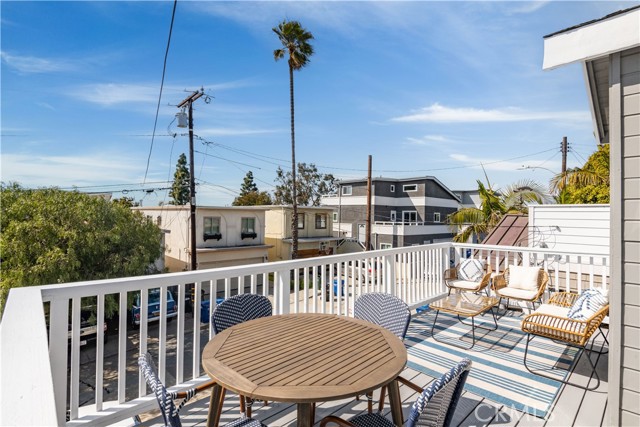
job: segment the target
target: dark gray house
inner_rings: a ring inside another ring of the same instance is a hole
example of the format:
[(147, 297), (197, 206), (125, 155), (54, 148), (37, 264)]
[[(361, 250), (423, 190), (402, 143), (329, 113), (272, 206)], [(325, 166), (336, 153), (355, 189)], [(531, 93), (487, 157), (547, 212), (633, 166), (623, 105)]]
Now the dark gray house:
[[(372, 178), (371, 209), (371, 243), (374, 249), (380, 249), (438, 242), (451, 240), (453, 236), (446, 224), (446, 217), (457, 210), (459, 206), (459, 198), (435, 177), (427, 176), (414, 178), (400, 179), (379, 177)], [(367, 202), (367, 179), (345, 180), (338, 183), (338, 194), (322, 198), (322, 204), (335, 208), (334, 219), (334, 231), (338, 231), (342, 236), (355, 238), (364, 243), (365, 239)]]

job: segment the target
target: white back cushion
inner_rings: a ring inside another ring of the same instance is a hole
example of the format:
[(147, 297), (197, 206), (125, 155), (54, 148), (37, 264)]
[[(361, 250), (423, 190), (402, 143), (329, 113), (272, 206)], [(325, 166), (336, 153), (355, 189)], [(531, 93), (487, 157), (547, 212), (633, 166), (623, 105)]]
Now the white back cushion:
[(482, 262), (478, 260), (474, 259), (465, 259), (460, 262), (457, 271), (458, 278), (466, 281), (477, 282), (481, 280), (484, 275), (484, 267)]
[(538, 277), (540, 270), (540, 268), (536, 266), (532, 267), (520, 266), (509, 266), (509, 278), (508, 287), (514, 287), (512, 288), (534, 291), (538, 290)]

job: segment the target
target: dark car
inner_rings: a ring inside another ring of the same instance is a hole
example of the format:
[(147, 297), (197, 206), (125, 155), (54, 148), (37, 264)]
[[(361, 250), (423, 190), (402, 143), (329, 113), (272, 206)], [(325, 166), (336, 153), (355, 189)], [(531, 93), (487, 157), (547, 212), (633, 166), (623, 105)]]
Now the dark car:
[[(149, 289), (148, 304), (148, 320), (149, 322), (158, 320), (160, 315), (160, 288)], [(167, 290), (167, 320), (170, 321), (177, 315), (177, 305), (173, 296), (169, 290)], [(138, 325), (140, 324), (140, 294), (136, 293), (131, 311), (131, 320), (133, 324)]]

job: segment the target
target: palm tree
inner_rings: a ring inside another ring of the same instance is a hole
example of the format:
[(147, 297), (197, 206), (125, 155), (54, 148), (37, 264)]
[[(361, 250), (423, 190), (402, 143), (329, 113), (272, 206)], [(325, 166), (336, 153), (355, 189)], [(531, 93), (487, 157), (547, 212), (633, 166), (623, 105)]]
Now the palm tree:
[(550, 189), (552, 193), (558, 194), (557, 199), (558, 203), (568, 204), (575, 203), (609, 203), (609, 177), (610, 173), (609, 156), (609, 144), (605, 144), (597, 148), (596, 152), (592, 153), (582, 167), (571, 168), (554, 176), (550, 182)]
[(463, 243), (468, 241), (473, 235), (479, 239), (491, 231), (500, 221), (505, 214), (512, 213), (527, 213), (526, 203), (531, 202), (542, 203), (550, 199), (543, 187), (536, 182), (527, 180), (518, 182), (509, 186), (503, 191), (492, 190), (490, 183), (485, 187), (481, 181), (477, 179), (479, 195), (481, 202), (480, 208), (462, 208), (448, 216), (447, 221), (452, 232), (456, 233), (453, 241)]
[(282, 45), (282, 48), (274, 50), (274, 59), (277, 61), (283, 58), (287, 52), (289, 56), (288, 62), (289, 68), (290, 94), (291, 136), (292, 182), (292, 199), (293, 211), (291, 227), (292, 233), (292, 259), (296, 259), (298, 251), (298, 234), (297, 225), (298, 219), (296, 181), (295, 138), (294, 113), (294, 85), (293, 70), (299, 70), (310, 63), (310, 58), (314, 52), (313, 48), (309, 41), (313, 39), (313, 35), (301, 26), (298, 21), (289, 21), (283, 20), (278, 26), (273, 28), (273, 32), (277, 35)]

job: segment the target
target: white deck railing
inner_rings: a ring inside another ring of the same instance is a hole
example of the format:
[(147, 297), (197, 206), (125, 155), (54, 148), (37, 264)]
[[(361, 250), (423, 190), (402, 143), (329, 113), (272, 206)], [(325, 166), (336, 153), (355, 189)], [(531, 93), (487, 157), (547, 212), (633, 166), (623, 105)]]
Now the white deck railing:
[[(137, 369), (137, 355), (153, 350), (161, 379), (177, 390), (204, 380), (200, 358), (202, 349), (212, 334), (208, 313), (203, 324), (199, 310), (202, 291), (207, 295), (214, 310), (216, 297), (226, 298), (244, 292), (264, 294), (272, 300), (275, 314), (303, 312), (333, 313), (352, 316), (354, 300), (360, 295), (370, 292), (387, 292), (401, 297), (412, 309), (445, 295), (442, 273), (461, 257), (473, 257), (489, 262), (497, 273), (514, 264), (539, 265), (548, 270), (556, 287), (579, 290), (585, 287), (608, 286), (608, 257), (585, 254), (565, 254), (539, 249), (442, 243), (343, 255), (179, 273), (11, 289), (0, 328), (0, 424), (61, 425), (108, 425), (147, 411), (156, 405)], [(109, 342), (99, 326), (95, 344), (80, 348), (80, 315), (83, 298), (95, 298), (97, 325), (105, 321), (106, 299), (116, 301), (118, 309), (117, 334), (109, 334)], [(161, 288), (160, 314), (157, 324), (148, 322), (148, 289)], [(140, 325), (132, 328), (128, 326), (129, 299), (134, 292), (141, 292)], [(167, 291), (170, 287), (177, 298), (178, 312), (175, 322), (168, 322), (166, 310)], [(184, 301), (190, 286), (193, 290), (195, 309), (192, 316), (186, 313)]]

